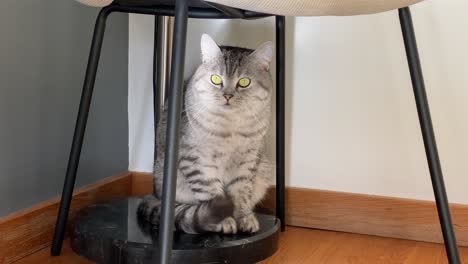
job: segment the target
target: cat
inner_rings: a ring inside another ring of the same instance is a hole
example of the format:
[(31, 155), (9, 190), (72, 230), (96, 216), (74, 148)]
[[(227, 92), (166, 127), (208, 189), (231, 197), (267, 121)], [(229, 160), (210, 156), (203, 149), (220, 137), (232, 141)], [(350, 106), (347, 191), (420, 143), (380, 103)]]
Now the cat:
[[(254, 207), (264, 196), (268, 187), (273, 184), (272, 165), (268, 160), (265, 151), (265, 141), (268, 130), (271, 111), (271, 99), (273, 91), (273, 82), (269, 71), (269, 67), (273, 57), (273, 42), (266, 42), (254, 50), (244, 48), (225, 46), (218, 46), (210, 36), (204, 34), (201, 38), (201, 48), (202, 62), (186, 85), (184, 105), (180, 123), (180, 137), (175, 210), (175, 222), (176, 228), (190, 234), (209, 232), (217, 232), (225, 234), (234, 234), (238, 232), (253, 233), (259, 231), (259, 223), (253, 211)], [(165, 108), (158, 123), (156, 144), (157, 154), (154, 171), (154, 194), (145, 197), (139, 207), (138, 214), (145, 221), (158, 225), (161, 207), (161, 203), (167, 110)]]

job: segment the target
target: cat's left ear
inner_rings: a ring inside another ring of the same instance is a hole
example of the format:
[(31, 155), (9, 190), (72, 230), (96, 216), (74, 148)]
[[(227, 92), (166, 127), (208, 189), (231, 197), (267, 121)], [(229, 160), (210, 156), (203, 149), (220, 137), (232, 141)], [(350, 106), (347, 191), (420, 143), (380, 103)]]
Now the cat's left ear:
[(273, 58), (274, 46), (272, 42), (268, 41), (259, 46), (253, 53), (249, 55), (250, 58), (257, 63), (264, 69), (267, 71), (269, 70), (270, 64)]
[(203, 34), (201, 38), (201, 46), (202, 62), (205, 63), (209, 62), (213, 60), (222, 56), (222, 54), (221, 50), (214, 40), (207, 34)]

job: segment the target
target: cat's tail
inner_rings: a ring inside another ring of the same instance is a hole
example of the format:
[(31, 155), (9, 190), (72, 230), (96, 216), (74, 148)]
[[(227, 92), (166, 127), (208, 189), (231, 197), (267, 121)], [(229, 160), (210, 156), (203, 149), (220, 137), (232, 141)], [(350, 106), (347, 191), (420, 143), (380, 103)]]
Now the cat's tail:
[[(233, 216), (234, 207), (231, 199), (224, 197), (217, 197), (209, 201), (196, 204), (187, 204), (175, 203), (175, 225), (177, 229), (182, 230), (187, 233), (194, 234), (209, 232), (222, 232), (222, 227), (220, 223), (227, 218)], [(161, 200), (152, 195), (147, 195), (140, 204), (138, 210), (138, 216), (144, 220), (158, 226), (161, 212)]]

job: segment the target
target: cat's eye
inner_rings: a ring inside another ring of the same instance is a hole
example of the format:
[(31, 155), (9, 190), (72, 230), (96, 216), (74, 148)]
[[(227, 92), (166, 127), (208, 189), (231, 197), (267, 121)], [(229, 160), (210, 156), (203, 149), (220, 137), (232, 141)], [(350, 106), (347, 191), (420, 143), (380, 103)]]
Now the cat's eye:
[(250, 84), (251, 82), (250, 78), (244, 77), (240, 79), (238, 83), (239, 86), (243, 88), (247, 88)]
[(216, 85), (220, 85), (222, 84), (222, 80), (221, 76), (217, 75), (218, 74), (215, 74), (211, 75), (211, 82)]

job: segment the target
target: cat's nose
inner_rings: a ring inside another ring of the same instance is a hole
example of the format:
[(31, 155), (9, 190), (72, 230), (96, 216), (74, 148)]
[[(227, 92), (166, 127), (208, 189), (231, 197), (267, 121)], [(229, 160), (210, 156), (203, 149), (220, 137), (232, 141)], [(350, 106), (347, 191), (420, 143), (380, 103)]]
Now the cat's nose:
[(228, 101), (235, 95), (229, 94), (224, 94), (223, 97)]

